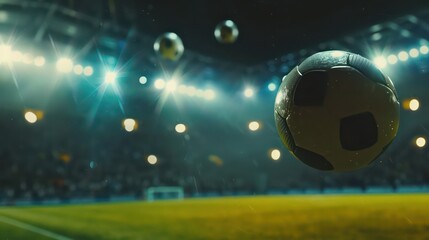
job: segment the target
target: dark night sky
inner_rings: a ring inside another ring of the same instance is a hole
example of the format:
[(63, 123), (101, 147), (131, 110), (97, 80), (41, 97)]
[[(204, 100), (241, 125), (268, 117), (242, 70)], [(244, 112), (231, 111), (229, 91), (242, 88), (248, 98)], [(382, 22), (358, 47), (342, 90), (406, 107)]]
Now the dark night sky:
[[(336, 0), (324, 1), (297, 0), (283, 1), (263, 1), (259, 0), (239, 1), (224, 0), (214, 1), (189, 0), (185, 1), (139, 1), (129, 1), (136, 13), (137, 26), (143, 31), (155, 36), (166, 31), (173, 31), (180, 35), (186, 48), (217, 58), (250, 64), (261, 62), (304, 47), (367, 27), (380, 22), (396, 18), (406, 14), (418, 12), (423, 6), (429, 6), (429, 2), (425, 0), (401, 1), (370, 0), (360, 1), (340, 1)], [(216, 24), (225, 19), (230, 19), (236, 22), (240, 31), (239, 39), (233, 45), (225, 45), (217, 43), (213, 36), (213, 31)]]

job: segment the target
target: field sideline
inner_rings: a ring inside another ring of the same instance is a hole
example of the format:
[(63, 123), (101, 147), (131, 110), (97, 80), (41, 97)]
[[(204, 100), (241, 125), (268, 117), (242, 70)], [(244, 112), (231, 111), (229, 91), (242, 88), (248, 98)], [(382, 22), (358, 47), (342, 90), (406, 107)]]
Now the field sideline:
[[(349, 239), (429, 239), (429, 194), (387, 194), (385, 195), (313, 195), (291, 196), (268, 196), (202, 199), (191, 199), (180, 201), (139, 202), (108, 204), (99, 204), (35, 207), (0, 207), (0, 239), (57, 239), (38, 233), (38, 228), (72, 239), (148, 239), (152, 240), (165, 239), (259, 239)], [(25, 225), (20, 227), (7, 221), (17, 221)], [(26, 225), (36, 227), (34, 231), (26, 229)]]

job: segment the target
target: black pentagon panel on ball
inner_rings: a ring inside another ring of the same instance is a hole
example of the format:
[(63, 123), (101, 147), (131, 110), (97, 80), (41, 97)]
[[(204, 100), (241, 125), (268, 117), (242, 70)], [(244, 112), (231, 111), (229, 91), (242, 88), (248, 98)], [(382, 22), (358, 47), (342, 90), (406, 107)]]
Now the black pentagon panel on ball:
[(276, 112), (275, 113), (275, 120), (277, 129), (280, 137), (283, 143), (289, 150), (293, 152), (296, 146), (292, 135), (287, 124), (286, 120), (282, 117)]
[(372, 146), (377, 142), (378, 136), (378, 129), (376, 121), (373, 115), (369, 112), (365, 112), (358, 114), (354, 115), (343, 118), (340, 122), (340, 140), (342, 147), (346, 150), (355, 151), (364, 149), (368, 148)]
[(357, 70), (367, 77), (367, 78), (371, 80), (387, 86), (387, 82), (383, 74), (372, 62), (365, 58), (359, 55), (355, 54), (350, 54), (349, 56), (348, 63), (349, 65)]
[(309, 166), (320, 170), (333, 170), (334, 168), (332, 164), (322, 156), (318, 154), (300, 147), (296, 147), (294, 151), (294, 154), (303, 162)]
[(294, 104), (297, 106), (322, 106), (323, 104), (327, 86), (328, 78), (329, 77), (326, 71), (311, 71), (305, 73), (300, 79), (296, 87), (294, 94)]
[(166, 38), (166, 39), (161, 40), (164, 42), (162, 44), (167, 48), (171, 48), (173, 44), (173, 42), (169, 39)]
[(347, 59), (349, 54), (348, 52), (340, 51), (323, 51), (325, 52), (320, 52), (312, 55), (302, 62), (298, 67), (299, 73), (303, 74), (309, 71), (316, 70), (320, 70), (329, 69), (335, 66), (342, 66), (340, 65), (346, 66), (348, 61)]

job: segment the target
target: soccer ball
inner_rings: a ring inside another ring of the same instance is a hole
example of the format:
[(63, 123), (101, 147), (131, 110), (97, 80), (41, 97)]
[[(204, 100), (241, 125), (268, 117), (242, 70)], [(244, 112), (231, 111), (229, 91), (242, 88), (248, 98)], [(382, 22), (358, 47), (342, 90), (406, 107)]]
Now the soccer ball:
[(154, 51), (161, 57), (168, 60), (175, 61), (177, 60), (183, 55), (184, 49), (183, 43), (179, 36), (175, 33), (169, 32), (170, 33), (165, 33), (158, 37), (155, 42), (154, 45)]
[(348, 171), (364, 167), (374, 161), (388, 146), (396, 136), (399, 125), (399, 103), (395, 88), (389, 77), (376, 67), (367, 59), (359, 55), (342, 51), (327, 51), (314, 54), (305, 60), (284, 77), (276, 97), (274, 110), (275, 120), (278, 132), (283, 143), (295, 157), (311, 167), (321, 170)]
[(239, 34), (238, 28), (234, 22), (230, 20), (225, 20), (227, 21), (223, 21), (216, 26), (214, 33), (216, 39), (221, 43), (234, 43), (236, 40)]

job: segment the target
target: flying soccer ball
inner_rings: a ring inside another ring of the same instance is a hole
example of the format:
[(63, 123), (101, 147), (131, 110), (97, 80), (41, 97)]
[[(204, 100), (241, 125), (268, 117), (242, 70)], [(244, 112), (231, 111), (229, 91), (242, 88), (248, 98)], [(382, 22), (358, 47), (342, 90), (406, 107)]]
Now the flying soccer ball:
[(216, 27), (214, 33), (216, 39), (221, 43), (234, 43), (236, 40), (239, 34), (238, 28), (234, 22), (230, 20), (226, 20), (219, 23)]
[(182, 56), (184, 51), (184, 47), (182, 41), (178, 35), (174, 33), (170, 32), (169, 33), (165, 33), (158, 37), (155, 42), (154, 45), (154, 51), (161, 57), (168, 60), (175, 61), (179, 59)]
[(305, 60), (284, 77), (276, 97), (274, 111), (276, 126), (283, 143), (295, 157), (311, 167), (322, 170), (347, 171), (365, 167), (375, 160), (388, 146), (396, 136), (399, 125), (399, 103), (395, 88), (389, 77), (376, 67), (368, 59), (356, 54), (340, 51), (327, 51), (314, 54)]

